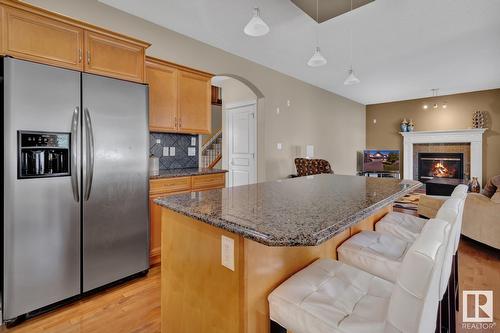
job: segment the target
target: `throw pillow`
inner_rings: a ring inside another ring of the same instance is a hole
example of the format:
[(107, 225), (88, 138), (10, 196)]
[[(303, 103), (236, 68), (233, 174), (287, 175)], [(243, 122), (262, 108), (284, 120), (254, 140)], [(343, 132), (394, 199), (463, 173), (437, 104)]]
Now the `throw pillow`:
[(490, 179), (489, 179), (484, 188), (482, 194), (488, 197), (488, 198), (492, 198), (492, 197), (500, 186), (500, 175), (496, 176), (495, 176)]

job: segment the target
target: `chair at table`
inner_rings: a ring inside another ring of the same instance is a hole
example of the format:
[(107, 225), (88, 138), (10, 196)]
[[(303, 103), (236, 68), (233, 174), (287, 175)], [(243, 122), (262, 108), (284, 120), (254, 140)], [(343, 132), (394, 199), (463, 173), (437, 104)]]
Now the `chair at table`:
[(445, 254), (445, 249), (451, 226), (445, 221), (436, 219), (430, 223), (426, 224), (422, 230), (423, 237), (419, 237), (408, 250), (401, 267), (400, 273), (395, 283), (390, 282), (352, 266), (330, 259), (320, 259), (290, 278), (273, 291), (268, 297), (270, 309), (271, 333), (291, 331), (297, 333), (394, 333), (398, 332), (413, 333), (429, 333), (435, 330), (441, 272)]
[(295, 163), (298, 177), (304, 176), (328, 173), (332, 174), (334, 173), (328, 161), (321, 159), (317, 159), (295, 158)]

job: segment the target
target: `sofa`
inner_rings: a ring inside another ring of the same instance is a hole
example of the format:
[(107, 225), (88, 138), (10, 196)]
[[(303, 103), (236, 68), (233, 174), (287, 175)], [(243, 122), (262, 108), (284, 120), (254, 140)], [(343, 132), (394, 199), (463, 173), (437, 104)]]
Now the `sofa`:
[[(469, 193), (465, 202), (462, 230), (462, 235), (497, 249), (500, 249), (500, 175), (492, 178), (488, 181), (482, 193)], [(434, 218), (439, 208), (447, 197), (428, 196), (424, 195), (420, 197), (418, 209), (418, 214), (428, 218)]]

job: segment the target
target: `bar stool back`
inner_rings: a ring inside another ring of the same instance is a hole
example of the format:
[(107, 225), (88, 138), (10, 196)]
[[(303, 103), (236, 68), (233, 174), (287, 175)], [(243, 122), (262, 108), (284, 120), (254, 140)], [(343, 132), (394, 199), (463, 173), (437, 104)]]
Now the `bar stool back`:
[(435, 332), (436, 318), (439, 300), (440, 285), (442, 266), (445, 260), (450, 261), (444, 256), (452, 256), (446, 252), (446, 245), (450, 231), (450, 226), (447, 222), (440, 220), (433, 220), (432, 223), (428, 223), (424, 226), (421, 236), (413, 244), (405, 257), (390, 300), (387, 318), (387, 332), (424, 333)]

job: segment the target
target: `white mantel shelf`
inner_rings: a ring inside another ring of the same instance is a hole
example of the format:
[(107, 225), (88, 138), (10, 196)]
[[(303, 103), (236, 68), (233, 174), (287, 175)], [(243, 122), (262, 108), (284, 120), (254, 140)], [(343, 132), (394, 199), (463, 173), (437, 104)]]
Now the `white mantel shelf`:
[(461, 129), (457, 130), (420, 131), (404, 132), (399, 132), (403, 137), (404, 142), (403, 147), (403, 179), (413, 179), (413, 144), (419, 144), (446, 143), (469, 143), (471, 150), (470, 172), (472, 177), (477, 177), (481, 185), (482, 183), (482, 165), (483, 139), (483, 135), (486, 129)]

